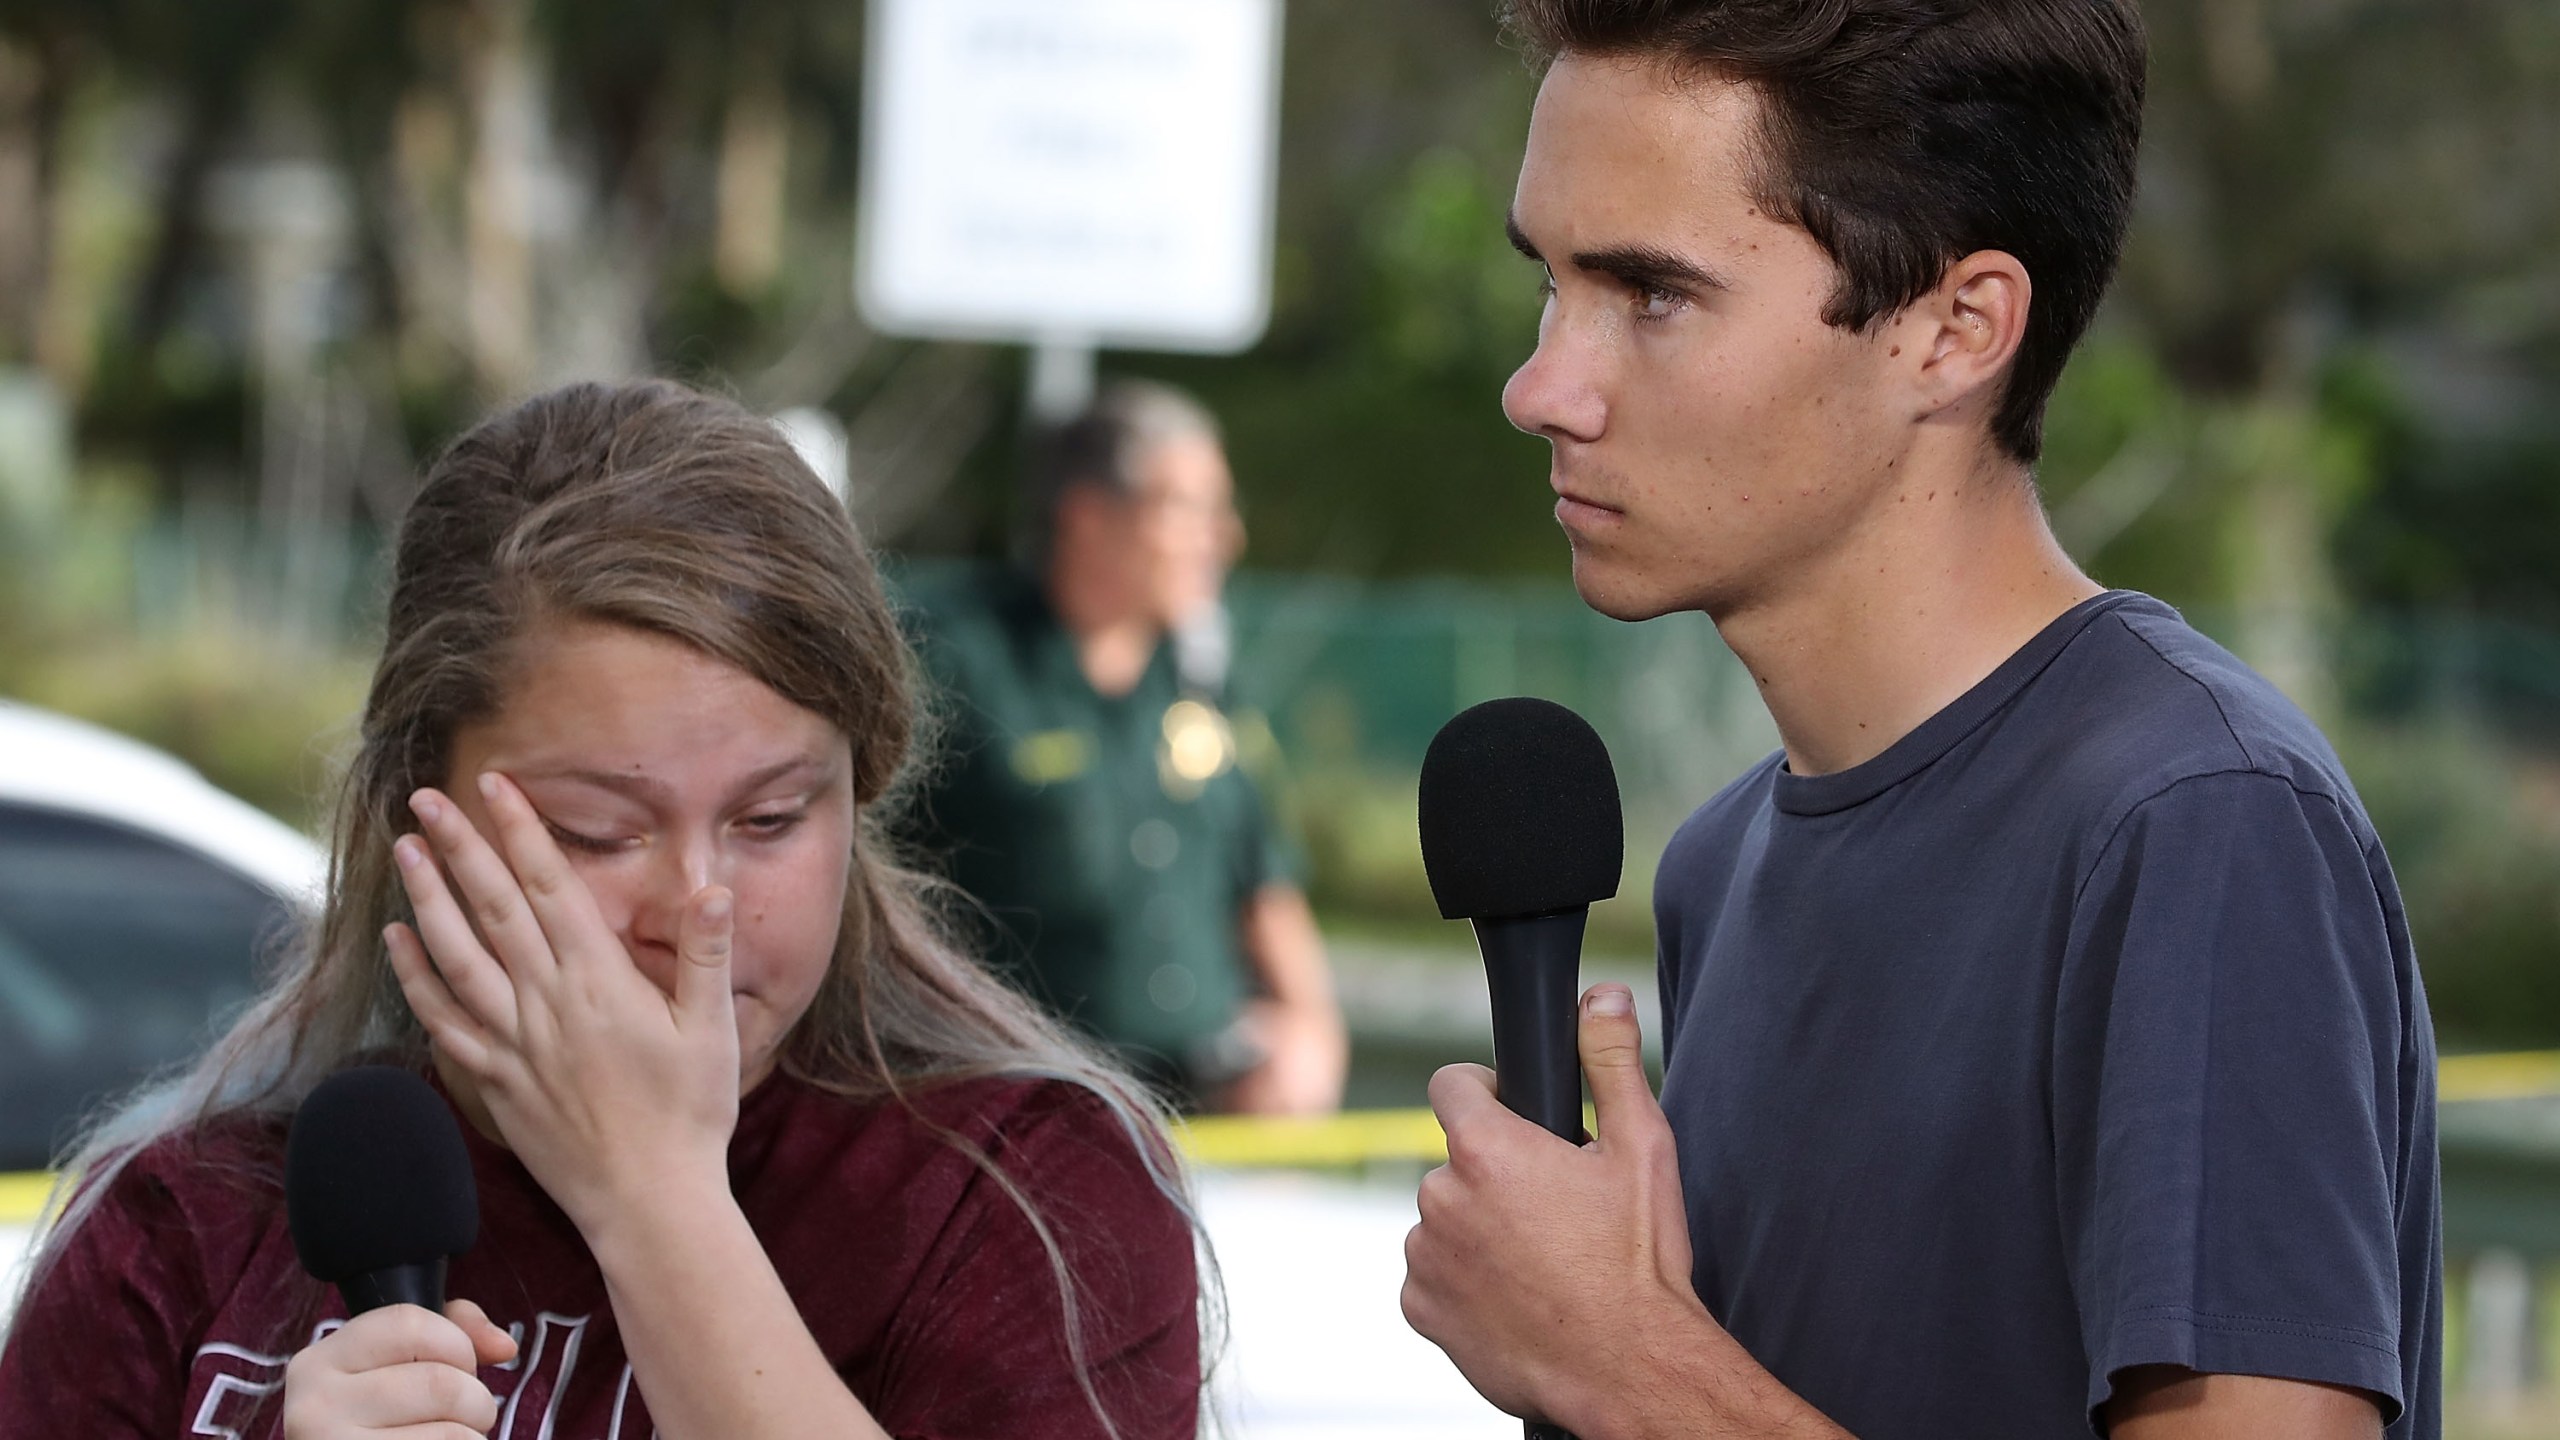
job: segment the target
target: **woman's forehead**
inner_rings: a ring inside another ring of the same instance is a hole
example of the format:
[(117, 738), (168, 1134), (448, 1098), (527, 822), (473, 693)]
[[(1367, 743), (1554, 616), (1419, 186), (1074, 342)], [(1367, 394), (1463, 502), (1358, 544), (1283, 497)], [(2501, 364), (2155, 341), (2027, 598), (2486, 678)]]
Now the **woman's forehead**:
[(548, 623), (520, 645), (495, 713), (457, 737), (457, 747), (504, 750), (523, 763), (540, 761), (556, 769), (606, 772), (724, 769), (745, 773), (809, 759), (827, 760), (841, 755), (847, 743), (828, 719), (791, 701), (747, 672), (679, 640), (629, 627), (586, 621)]

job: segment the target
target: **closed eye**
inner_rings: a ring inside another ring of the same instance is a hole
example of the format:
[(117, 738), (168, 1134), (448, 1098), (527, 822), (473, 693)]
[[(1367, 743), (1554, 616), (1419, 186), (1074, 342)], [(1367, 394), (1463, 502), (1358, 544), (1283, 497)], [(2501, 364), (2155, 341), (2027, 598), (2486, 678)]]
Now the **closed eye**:
[(555, 841), (567, 850), (591, 854), (611, 854), (626, 848), (626, 841), (592, 836), (569, 830), (546, 818), (543, 823)]

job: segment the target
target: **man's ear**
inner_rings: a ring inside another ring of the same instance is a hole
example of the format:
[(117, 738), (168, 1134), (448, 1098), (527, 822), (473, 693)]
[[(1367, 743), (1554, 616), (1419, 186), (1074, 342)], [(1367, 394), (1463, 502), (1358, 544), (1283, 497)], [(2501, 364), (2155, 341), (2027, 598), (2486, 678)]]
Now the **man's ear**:
[(1937, 287), (1904, 311), (1904, 348), (1917, 362), (1911, 371), (1920, 415), (1928, 417), (1977, 399), (1990, 401), (2014, 360), (2022, 340), (2031, 300), (2031, 283), (2023, 263), (2003, 251), (1987, 250), (1969, 254), (1948, 267)]

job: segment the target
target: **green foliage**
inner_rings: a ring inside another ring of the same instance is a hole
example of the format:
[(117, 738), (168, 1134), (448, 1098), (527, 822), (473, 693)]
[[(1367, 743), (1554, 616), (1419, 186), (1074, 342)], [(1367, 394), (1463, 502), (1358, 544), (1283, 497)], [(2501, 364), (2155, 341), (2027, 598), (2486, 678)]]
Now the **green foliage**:
[(275, 647), (248, 633), (222, 631), (180, 636), (152, 644), (124, 638), (30, 660), (22, 657), (0, 674), (0, 692), (37, 706), (72, 714), (160, 747), (189, 762), (219, 786), (312, 833), (321, 830), (340, 749), (351, 741), (371, 668), (359, 657), (316, 657)]
[(2448, 1049), (2560, 1046), (2560, 822), (2560, 771), (2530, 762), (2468, 725), (2440, 722), (2389, 727), (2337, 726), (2335, 738), (2395, 867), (2440, 1040)]
[(140, 596), (201, 579), (217, 591), (242, 576), (174, 576), (156, 571), (147, 538), (155, 511), (146, 470), (111, 467), (92, 470), (74, 508), (40, 547), (30, 547), (0, 579), (0, 696), (73, 715), (162, 747), (200, 769), (212, 782), (309, 831), (319, 828), (333, 775), (332, 751), (351, 735), (369, 679), (369, 659), (348, 651), (297, 643), (247, 622), (238, 609), (201, 603), (206, 595), (168, 606), (189, 616), (177, 624), (137, 625)]

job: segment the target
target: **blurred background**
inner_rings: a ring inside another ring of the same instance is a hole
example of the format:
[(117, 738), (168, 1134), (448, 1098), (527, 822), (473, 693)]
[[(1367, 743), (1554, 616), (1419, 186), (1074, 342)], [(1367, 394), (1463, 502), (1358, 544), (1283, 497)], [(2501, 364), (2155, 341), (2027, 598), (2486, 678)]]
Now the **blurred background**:
[[(907, 574), (1004, 552), (1014, 531), (1032, 363), (1019, 345), (894, 338), (867, 325), (852, 286), (862, 166), (866, 13), (847, 0), (0, 0), (0, 693), (156, 744), (290, 825), (312, 830), (371, 665), (386, 542), (425, 456), (494, 402), (563, 379), (656, 371), (698, 381), (794, 420), (844, 466), (855, 514)], [(2098, 579), (2162, 595), (2281, 683), (2337, 738), (2395, 861), (2447, 1051), (2560, 1048), (2560, 8), (2539, 0), (2150, 0), (2153, 64), (2141, 200), (2122, 280), (2055, 397), (2042, 480), (2060, 536)], [(1548, 507), (1545, 446), (1504, 424), (1496, 394), (1534, 339), (1538, 278), (1500, 230), (1536, 76), (1497, 40), (1486, 0), (1288, 0), (1283, 17), (1268, 329), (1237, 355), (1105, 350), (1099, 369), (1188, 386), (1222, 418), (1251, 544), (1231, 591), (1235, 697), (1278, 741), (1273, 791), (1300, 840), (1354, 1031), (1353, 1105), (1414, 1106), (1429, 1067), (1483, 1048), (1481, 983), (1462, 932), (1435, 919), (1413, 837), (1413, 780), (1428, 737), (1458, 707), (1504, 693), (1539, 693), (1582, 709), (1611, 744), (1631, 813), (1627, 888), (1594, 916), (1592, 970), (1649, 971), (1651, 859), (1687, 810), (1775, 743), (1764, 713), (1700, 616), (1620, 626), (1579, 606)], [(2463, 1435), (2555, 1434), (2560, 1119), (2484, 1100), (2484, 1199), (2449, 1217)], [(2500, 1267), (2513, 1358), (2460, 1344), (2480, 1255)]]

